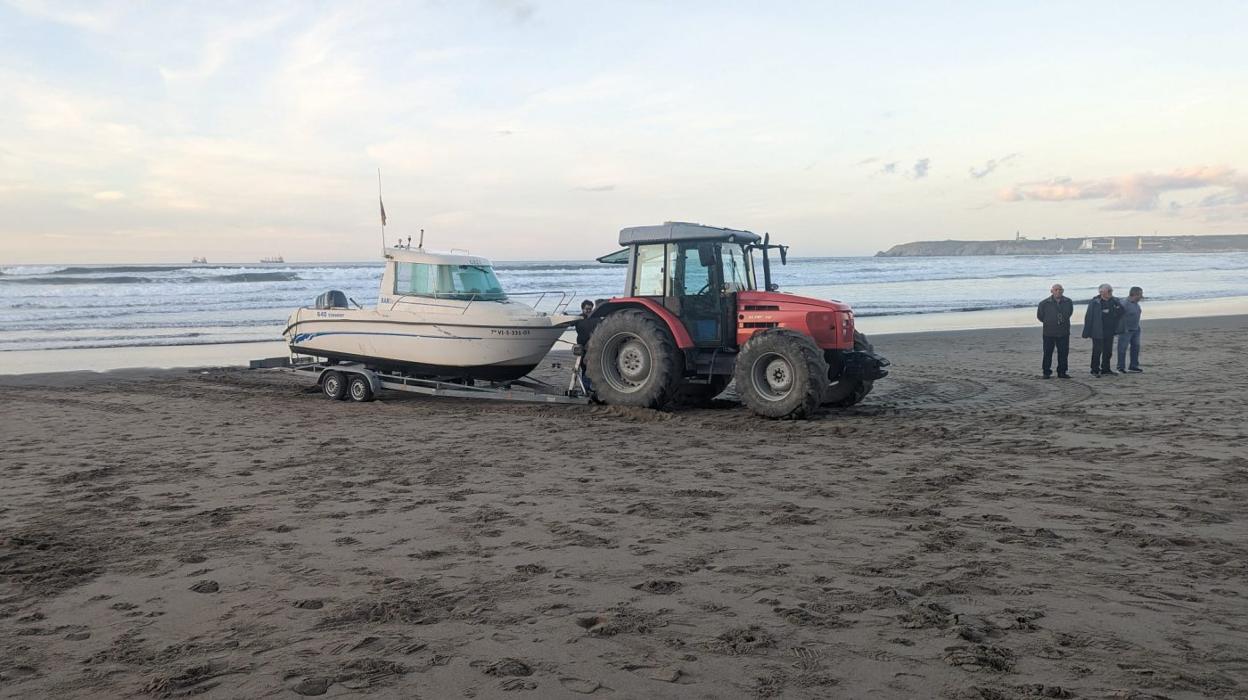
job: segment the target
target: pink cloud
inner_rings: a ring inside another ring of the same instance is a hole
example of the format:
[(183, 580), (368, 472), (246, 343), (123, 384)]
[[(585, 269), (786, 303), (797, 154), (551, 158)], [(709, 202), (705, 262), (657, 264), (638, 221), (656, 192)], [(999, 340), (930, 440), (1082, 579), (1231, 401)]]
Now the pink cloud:
[(1055, 178), (1047, 181), (1023, 183), (1002, 190), (998, 197), (1004, 201), (1038, 201), (1053, 202), (1077, 200), (1107, 200), (1104, 208), (1123, 210), (1152, 210), (1159, 207), (1161, 195), (1168, 192), (1207, 188), (1219, 188), (1218, 192), (1205, 198), (1201, 206), (1214, 206), (1242, 200), (1248, 193), (1248, 177), (1238, 175), (1234, 169), (1224, 166), (1202, 167), (1175, 170), (1168, 174), (1141, 173), (1105, 179), (1076, 181), (1070, 178)]

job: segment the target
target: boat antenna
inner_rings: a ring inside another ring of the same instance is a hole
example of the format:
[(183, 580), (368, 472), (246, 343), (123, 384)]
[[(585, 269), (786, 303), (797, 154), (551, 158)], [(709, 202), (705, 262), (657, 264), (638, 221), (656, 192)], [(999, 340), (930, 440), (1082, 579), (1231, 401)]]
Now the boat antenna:
[(420, 229), (420, 235), (418, 245), (418, 249), (423, 249), (424, 228)]
[(385, 238), (385, 228), (387, 221), (386, 213), (384, 207), (384, 202), (382, 198), (382, 185), (380, 167), (378, 170), (379, 207), (380, 211), (382, 254), (384, 258), (386, 249)]

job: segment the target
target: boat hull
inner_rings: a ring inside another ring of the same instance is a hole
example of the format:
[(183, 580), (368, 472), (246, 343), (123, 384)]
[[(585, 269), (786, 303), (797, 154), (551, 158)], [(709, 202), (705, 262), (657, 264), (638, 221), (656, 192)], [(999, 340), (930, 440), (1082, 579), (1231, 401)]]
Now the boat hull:
[(561, 327), (546, 325), (465, 325), (449, 323), (400, 321), (383, 319), (313, 318), (309, 319), (292, 319), (284, 334), (292, 352), (334, 360), (359, 362), (374, 368), (399, 371), (420, 376), (506, 381), (523, 377), (538, 365), (565, 330)]

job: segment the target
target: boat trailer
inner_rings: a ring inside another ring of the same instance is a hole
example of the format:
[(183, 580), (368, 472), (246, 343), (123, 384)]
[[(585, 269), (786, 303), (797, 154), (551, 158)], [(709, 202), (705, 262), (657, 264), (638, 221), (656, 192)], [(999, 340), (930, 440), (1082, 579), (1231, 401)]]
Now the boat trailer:
[(365, 402), (373, 400), (382, 390), (393, 390), (432, 396), (526, 402), (583, 405), (591, 402), (575, 374), (567, 390), (530, 378), (501, 382), (465, 382), (410, 376), (401, 373), (371, 369), (359, 363), (349, 362), (330, 363), (307, 357), (295, 356), (254, 360), (250, 364), (251, 369), (270, 369), (313, 377), (316, 385), (325, 396), (332, 399)]

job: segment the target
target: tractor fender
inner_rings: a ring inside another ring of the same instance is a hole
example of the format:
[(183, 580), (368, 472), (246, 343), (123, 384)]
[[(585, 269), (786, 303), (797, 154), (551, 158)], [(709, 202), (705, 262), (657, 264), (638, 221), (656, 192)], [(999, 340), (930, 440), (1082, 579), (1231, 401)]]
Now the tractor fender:
[(619, 310), (627, 308), (642, 308), (654, 314), (666, 325), (678, 348), (683, 350), (695, 347), (693, 340), (684, 325), (679, 318), (653, 299), (641, 297), (625, 297), (621, 298), (613, 298), (592, 311), (591, 318), (602, 318)]

